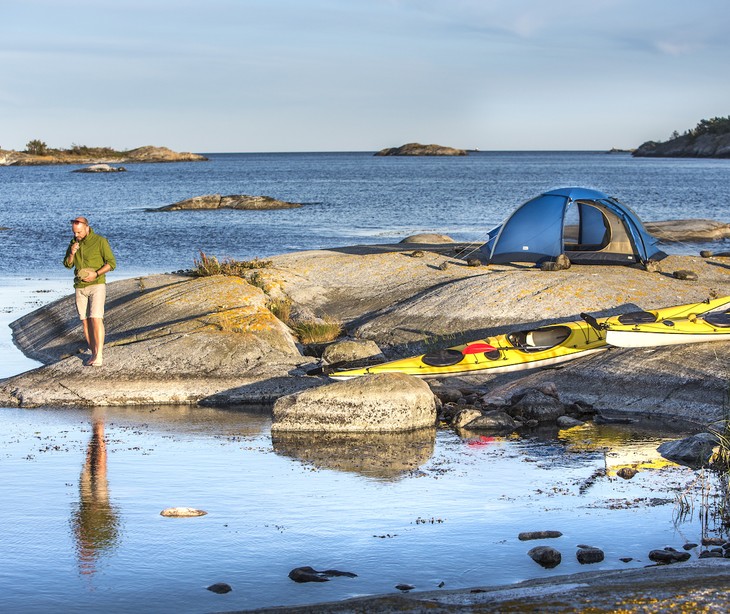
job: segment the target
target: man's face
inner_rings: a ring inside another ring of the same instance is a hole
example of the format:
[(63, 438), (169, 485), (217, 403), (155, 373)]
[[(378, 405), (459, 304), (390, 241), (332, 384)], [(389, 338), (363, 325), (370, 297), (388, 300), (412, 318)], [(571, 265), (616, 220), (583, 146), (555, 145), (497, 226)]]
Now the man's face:
[(83, 240), (89, 233), (89, 226), (85, 224), (77, 222), (73, 222), (72, 225), (72, 230), (75, 237), (77, 241)]

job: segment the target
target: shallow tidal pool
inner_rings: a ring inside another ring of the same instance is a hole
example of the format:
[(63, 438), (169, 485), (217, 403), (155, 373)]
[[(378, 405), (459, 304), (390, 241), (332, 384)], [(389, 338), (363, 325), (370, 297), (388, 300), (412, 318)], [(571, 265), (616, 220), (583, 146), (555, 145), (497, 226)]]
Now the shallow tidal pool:
[[(143, 611), (211, 612), (321, 602), (396, 591), (396, 584), (410, 584), (420, 591), (513, 583), (528, 578), (649, 565), (648, 551), (666, 546), (678, 548), (719, 532), (701, 506), (702, 488), (718, 489), (710, 475), (662, 462), (654, 450), (664, 437), (634, 426), (589, 426), (553, 433), (505, 438), (431, 430), (408, 434), (337, 437), (271, 437), (269, 412), (180, 407), (76, 409), (0, 409), (0, 480), (3, 497), (0, 514), (0, 603), (5, 612)], [(288, 578), (291, 569), (303, 566), (352, 572), (356, 577), (333, 577), (329, 582), (298, 584)], [(526, 554), (536, 545), (551, 545), (562, 552), (562, 563), (553, 569), (543, 569)], [(580, 566), (575, 555), (578, 544), (600, 547), (606, 554), (604, 562)], [(162, 509), (180, 506), (204, 509), (207, 515), (191, 518), (161, 517)], [(558, 539), (519, 541), (520, 531), (557, 530), (564, 534)], [(640, 469), (632, 479), (622, 479), (614, 472), (625, 464)], [(222, 581), (234, 590), (217, 595), (205, 588)]]

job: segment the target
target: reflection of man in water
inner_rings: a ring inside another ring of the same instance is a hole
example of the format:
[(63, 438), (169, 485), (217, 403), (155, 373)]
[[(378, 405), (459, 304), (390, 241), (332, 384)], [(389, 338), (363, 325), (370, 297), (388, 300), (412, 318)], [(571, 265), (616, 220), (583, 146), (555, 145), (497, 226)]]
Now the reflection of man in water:
[(79, 563), (79, 571), (83, 574), (93, 574), (96, 570), (95, 563), (99, 557), (116, 546), (118, 534), (118, 520), (109, 499), (107, 475), (107, 454), (103, 420), (97, 417), (93, 419), (92, 434), (87, 449), (86, 460), (79, 480), (79, 504), (71, 519), (74, 532)]

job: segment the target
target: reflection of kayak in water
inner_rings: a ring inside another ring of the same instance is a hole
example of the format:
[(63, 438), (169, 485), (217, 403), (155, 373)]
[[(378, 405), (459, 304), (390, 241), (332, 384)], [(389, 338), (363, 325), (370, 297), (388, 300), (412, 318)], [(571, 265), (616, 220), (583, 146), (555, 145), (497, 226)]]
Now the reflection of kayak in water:
[(334, 379), (346, 379), (375, 373), (398, 372), (423, 377), (431, 377), (470, 374), (482, 371), (497, 373), (549, 366), (578, 358), (606, 349), (607, 345), (602, 333), (583, 321), (576, 321), (513, 332), (483, 339), (443, 350), (438, 350), (414, 357), (396, 360), (358, 368), (333, 370), (327, 374)]
[(657, 448), (669, 438), (652, 435), (642, 437), (630, 429), (607, 426), (598, 426), (588, 423), (582, 426), (561, 430), (558, 436), (567, 446), (571, 452), (589, 452), (604, 453), (606, 475), (615, 477), (621, 469), (632, 469), (636, 471), (659, 469), (678, 466), (677, 464), (662, 457)]

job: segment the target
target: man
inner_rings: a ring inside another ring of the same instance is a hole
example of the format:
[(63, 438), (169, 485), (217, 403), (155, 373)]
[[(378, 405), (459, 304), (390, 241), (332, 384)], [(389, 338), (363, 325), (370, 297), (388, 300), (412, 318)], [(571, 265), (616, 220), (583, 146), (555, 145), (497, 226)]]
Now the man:
[(63, 263), (66, 268), (75, 268), (74, 286), (76, 297), (76, 308), (82, 323), (85, 337), (92, 356), (84, 363), (88, 366), (102, 366), (105, 331), (103, 318), (106, 295), (105, 274), (117, 268), (115, 258), (106, 238), (97, 234), (91, 229), (87, 218), (79, 216), (71, 221), (74, 237), (67, 248)]

